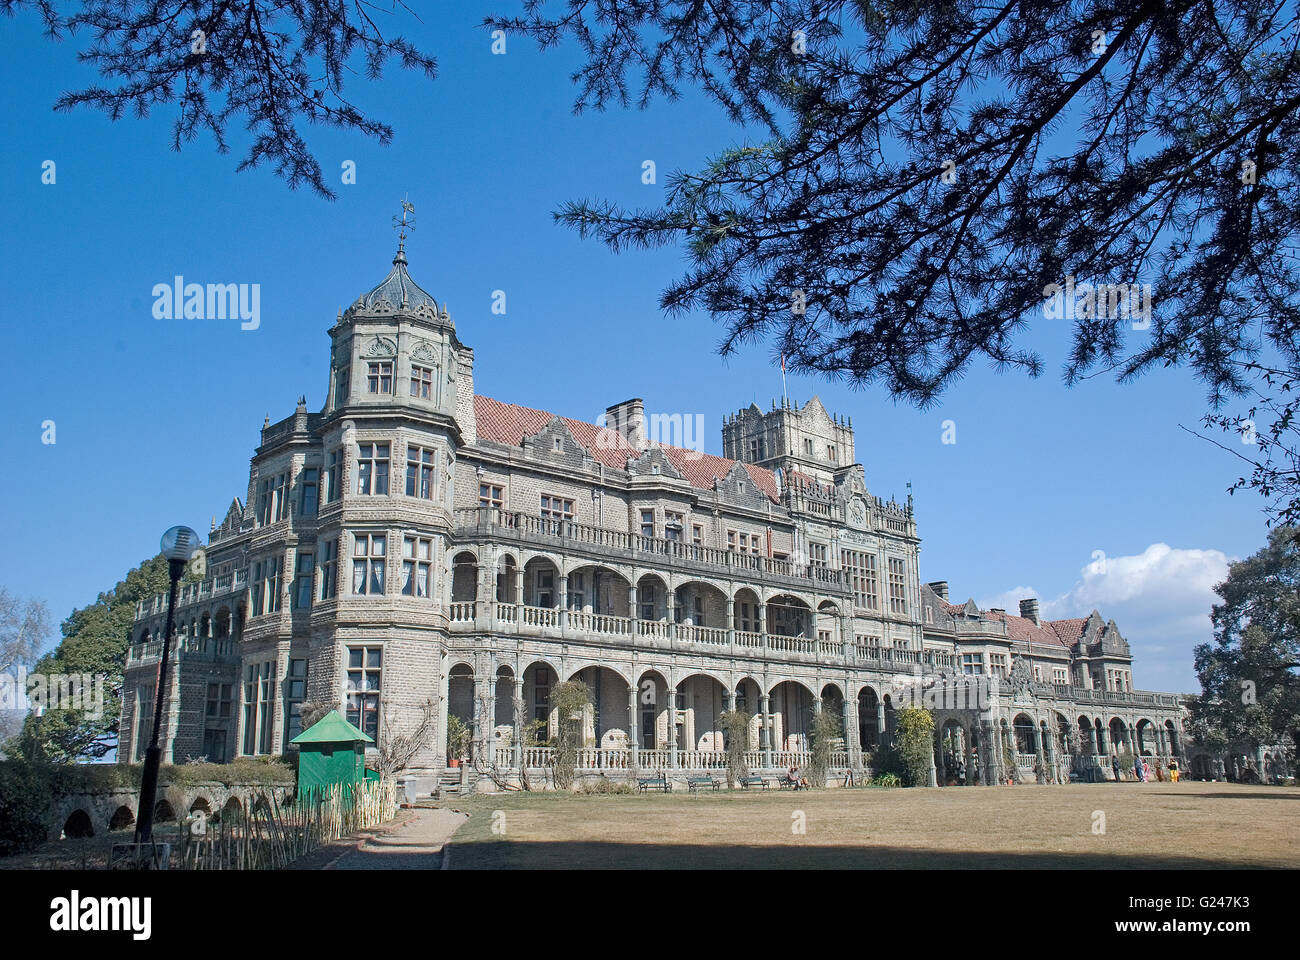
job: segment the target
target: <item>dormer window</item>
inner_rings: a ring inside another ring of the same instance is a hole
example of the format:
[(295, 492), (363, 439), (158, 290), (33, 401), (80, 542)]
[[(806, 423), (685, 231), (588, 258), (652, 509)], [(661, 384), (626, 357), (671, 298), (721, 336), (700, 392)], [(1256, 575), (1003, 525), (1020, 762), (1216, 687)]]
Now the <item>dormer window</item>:
[(562, 438), (557, 436), (553, 441), (553, 448), (555, 452), (562, 452), (563, 447)]

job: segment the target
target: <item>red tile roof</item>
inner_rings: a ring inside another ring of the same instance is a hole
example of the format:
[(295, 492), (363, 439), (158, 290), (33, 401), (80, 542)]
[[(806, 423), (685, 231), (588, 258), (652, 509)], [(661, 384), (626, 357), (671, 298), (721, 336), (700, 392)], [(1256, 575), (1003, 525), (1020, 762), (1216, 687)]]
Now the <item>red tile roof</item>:
[(1069, 647), (1069, 643), (1064, 641), (1051, 627), (1051, 622), (1044, 622), (1042, 626), (1035, 625), (1030, 619), (1004, 613), (996, 613), (989, 611), (982, 611), (982, 617), (991, 620), (1003, 620), (1006, 624), (1008, 636), (1015, 642), (1045, 644), (1057, 647)]
[[(482, 439), (518, 447), (525, 438), (536, 434), (555, 418), (555, 414), (503, 402), (477, 394), (474, 398), (477, 435)], [(627, 459), (639, 457), (643, 452), (632, 447), (621, 434), (610, 428), (564, 417), (559, 417), (578, 443), (596, 460), (614, 469), (625, 470)], [(660, 445), (669, 461), (693, 487), (712, 490), (714, 480), (729, 475), (737, 461), (670, 445)], [(742, 464), (756, 487), (774, 501), (779, 500), (773, 472), (751, 464)]]

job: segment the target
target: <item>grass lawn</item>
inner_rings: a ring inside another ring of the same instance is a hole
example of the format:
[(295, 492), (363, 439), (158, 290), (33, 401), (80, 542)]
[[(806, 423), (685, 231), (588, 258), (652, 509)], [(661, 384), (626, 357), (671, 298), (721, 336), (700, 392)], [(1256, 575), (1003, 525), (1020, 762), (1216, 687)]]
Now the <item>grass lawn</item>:
[[(700, 795), (578, 796), (554, 793), (513, 793), (452, 799), (443, 805), (471, 814), (450, 845), (450, 869), (505, 868), (870, 868), (1050, 868), (1073, 869), (1186, 868), (1300, 868), (1300, 789), (1191, 782), (928, 789), (834, 789), (810, 792), (740, 791)], [(1094, 833), (1095, 810), (1105, 814), (1105, 833)], [(807, 830), (795, 832), (800, 813)]]

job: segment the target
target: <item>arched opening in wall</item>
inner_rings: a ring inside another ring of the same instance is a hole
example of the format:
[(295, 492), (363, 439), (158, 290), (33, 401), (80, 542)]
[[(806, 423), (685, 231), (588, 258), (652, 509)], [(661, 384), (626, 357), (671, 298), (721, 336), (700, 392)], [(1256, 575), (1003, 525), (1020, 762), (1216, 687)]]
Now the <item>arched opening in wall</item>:
[(636, 616), (642, 623), (641, 628), (643, 635), (649, 633), (666, 635), (666, 631), (659, 630), (649, 626), (654, 623), (667, 623), (667, 588), (665, 582), (658, 575), (648, 574), (639, 578), (636, 585)]
[(761, 689), (757, 681), (751, 677), (744, 677), (737, 683), (733, 700), (733, 709), (749, 715), (746, 750), (757, 750), (760, 744), (761, 716)]
[(812, 611), (805, 601), (790, 595), (780, 595), (770, 599), (766, 606), (767, 632), (770, 636), (778, 636), (812, 638), (813, 624)]
[(761, 607), (759, 597), (753, 589), (743, 588), (735, 593), (733, 600), (733, 630), (749, 636), (737, 637), (738, 643), (751, 646), (758, 645), (761, 629)]
[(817, 611), (815, 631), (819, 643), (823, 645), (820, 651), (824, 654), (835, 654), (840, 652), (834, 648), (840, 643), (840, 614), (838, 606), (830, 601), (824, 601), (819, 604)]
[(823, 686), (820, 695), (822, 712), (834, 721), (836, 733), (831, 746), (833, 752), (831, 762), (834, 767), (848, 766), (847, 749), (848, 745), (845, 738), (845, 702), (843, 693), (837, 684), (828, 683)]
[(964, 783), (967, 775), (966, 760), (968, 744), (966, 730), (960, 722), (955, 719), (945, 720), (940, 729), (940, 754), (942, 758), (942, 769), (937, 772), (940, 786), (954, 786)]
[(725, 643), (727, 625), (726, 606), (727, 596), (721, 589), (710, 584), (698, 581), (691, 581), (678, 587), (675, 592), (675, 622), (679, 625), (678, 638), (705, 643)]
[(595, 754), (595, 750), (610, 751), (615, 753), (604, 758), (610, 765), (617, 766), (625, 762), (632, 722), (629, 700), (630, 688), (626, 680), (612, 669), (589, 665), (575, 673), (571, 679), (581, 681), (587, 688), (589, 702), (582, 715), (580, 726), (580, 746), (586, 750), (580, 757), (579, 766), (596, 768), (602, 759)]
[(1108, 736), (1108, 730), (1103, 724), (1099, 717), (1093, 720), (1094, 733), (1097, 740), (1099, 755), (1104, 756), (1108, 755), (1114, 752), (1115, 748)]
[(611, 617), (628, 618), (631, 614), (629, 581), (614, 570), (600, 565), (588, 565), (575, 568), (569, 572), (567, 582), (569, 624), (572, 629), (604, 633), (626, 631), (626, 624), (617, 625), (603, 618)]
[(1114, 753), (1118, 753), (1125, 749), (1132, 749), (1132, 745), (1128, 743), (1127, 728), (1123, 721), (1117, 717), (1110, 720), (1109, 727), (1109, 733)]
[(474, 726), (474, 709), (475, 687), (473, 670), (467, 664), (458, 663), (451, 667), (448, 678), (447, 710), (449, 717), (456, 717), (470, 732), (471, 742), (478, 742), (479, 732)]
[(858, 718), (860, 742), (864, 751), (874, 751), (880, 744), (879, 699), (875, 691), (870, 686), (865, 686), (858, 692)]
[(1077, 742), (1072, 724), (1063, 714), (1056, 712), (1055, 717), (1055, 729), (1054, 733), (1057, 750), (1066, 757), (1072, 757), (1082, 752)]
[(1155, 744), (1154, 726), (1149, 719), (1140, 719), (1135, 726), (1135, 734), (1137, 743), (1138, 753), (1143, 756), (1153, 756)]
[(517, 603), (520, 572), (515, 559), (512, 555), (507, 554), (498, 562), (496, 581), (496, 601), (499, 603), (512, 605)]
[(61, 839), (75, 839), (90, 838), (94, 836), (94, 828), (89, 814), (84, 809), (76, 809), (69, 816), (62, 827)]
[(154, 823), (170, 823), (176, 821), (176, 814), (174, 809), (170, 803), (166, 799), (157, 801), (154, 810)]
[(1017, 753), (1023, 756), (1036, 756), (1036, 738), (1034, 722), (1025, 714), (1021, 713), (1014, 718), (1013, 726)]
[(1080, 716), (1078, 720), (1079, 754), (1091, 756), (1095, 754), (1095, 752), (1092, 735), (1093, 731), (1092, 722), (1085, 716)]
[(803, 684), (796, 681), (782, 681), (772, 689), (770, 700), (773, 717), (773, 747), (784, 755), (776, 761), (778, 766), (787, 767), (791, 765), (803, 766), (807, 763), (810, 744), (810, 730), (813, 711), (814, 692)]
[(210, 816), (212, 812), (209, 802), (205, 797), (199, 796), (194, 799), (189, 808), (189, 812), (193, 814), (197, 812), (201, 812), (206, 816)]
[(1165, 729), (1167, 749), (1172, 756), (1178, 756), (1181, 750), (1181, 744), (1176, 727), (1172, 720), (1165, 720)]
[(231, 635), (232, 617), (231, 610), (227, 607), (222, 607), (216, 611), (214, 626), (214, 639), (218, 640), (227, 638)]
[(109, 831), (119, 831), (132, 828), (135, 822), (135, 817), (131, 808), (125, 805), (121, 805), (114, 812), (109, 822), (108, 827)]
[(478, 577), (478, 563), (477, 558), (472, 552), (462, 551), (454, 556), (452, 564), (452, 588), (451, 603), (472, 603), (477, 599)]
[(200, 618), (199, 631), (199, 636), (205, 638), (211, 636), (211, 618), (209, 614), (205, 612)]
[(228, 824), (233, 823), (238, 823), (242, 815), (242, 806), (239, 800), (234, 797), (230, 797), (222, 807), (218, 819)]
[[(524, 601), (526, 606), (544, 610), (555, 610), (559, 608), (561, 596), (559, 568), (555, 562), (545, 557), (533, 557), (524, 566)], [(526, 623), (531, 621), (525, 617)]]
[[(671, 732), (673, 706), (669, 700), (665, 678), (658, 671), (648, 670), (641, 673), (637, 681), (637, 725), (638, 747), (643, 750), (667, 750), (669, 746), (668, 738)], [(655, 758), (649, 758), (650, 762), (642, 761), (643, 766), (655, 766)]]
[(725, 766), (725, 739), (721, 722), (721, 715), (725, 708), (724, 686), (713, 677), (703, 674), (693, 674), (678, 681), (676, 698), (675, 731), (678, 739), (679, 761), (683, 767), (709, 769)]
[(552, 707), (552, 690), (559, 681), (555, 668), (547, 662), (536, 662), (525, 668), (523, 676), (525, 742), (545, 743), (551, 739), (554, 726), (551, 719)]
[(509, 760), (500, 751), (508, 751), (513, 738), (514, 724), (514, 708), (515, 678), (513, 668), (503, 665), (498, 668), (495, 680), (495, 713), (492, 734), (492, 742), (494, 749), (498, 751), (497, 760), (500, 766)]

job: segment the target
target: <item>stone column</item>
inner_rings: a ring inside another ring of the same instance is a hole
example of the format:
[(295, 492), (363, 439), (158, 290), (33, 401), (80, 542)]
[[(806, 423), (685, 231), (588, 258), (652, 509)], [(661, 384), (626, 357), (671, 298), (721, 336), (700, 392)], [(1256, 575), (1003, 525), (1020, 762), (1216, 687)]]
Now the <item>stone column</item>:
[(1034, 746), (1036, 762), (1038, 769), (1036, 779), (1039, 784), (1047, 783), (1047, 769), (1046, 747), (1042, 733), (1041, 728), (1037, 722), (1033, 724), (1034, 737)]
[(513, 765), (517, 768), (522, 768), (524, 759), (524, 747), (522, 730), (524, 705), (523, 682), (522, 678), (517, 676), (513, 684), (513, 700), (512, 704), (513, 730)]
[(666, 596), (665, 600), (666, 606), (667, 634), (670, 639), (676, 639), (676, 602), (675, 591), (670, 585), (666, 587)]
[(629, 752), (629, 766), (634, 769), (639, 768), (639, 742), (640, 736), (639, 719), (639, 703), (638, 690), (635, 683), (629, 685), (628, 709), (629, 715), (629, 728), (628, 732)]
[(943, 769), (942, 746), (942, 730), (938, 728), (935, 732), (931, 754), (927, 786), (934, 787), (939, 786), (939, 771)]
[(726, 600), (726, 631), (727, 641), (729, 645), (734, 643), (735, 624), (734, 615), (734, 598), (729, 595)]
[(558, 620), (561, 631), (563, 632), (567, 631), (568, 625), (568, 576), (566, 572), (559, 577), (560, 601), (560, 608)]
[(677, 685), (673, 683), (667, 687), (668, 707), (668, 725), (669, 751), (669, 765), (671, 769), (678, 769), (679, 764), (678, 751), (678, 740), (676, 732), (677, 726)]
[(861, 768), (861, 750), (859, 725), (855, 721), (855, 711), (850, 709), (850, 699), (846, 696), (842, 702), (842, 715), (843, 733), (848, 765), (853, 768)]
[(629, 584), (628, 591), (628, 597), (629, 617), (631, 621), (630, 628), (634, 645), (639, 634), (639, 612), (637, 602), (637, 589), (635, 584)]
[(516, 567), (515, 584), (515, 618), (516, 624), (522, 624), (524, 616), (524, 572), (522, 567)]
[(877, 699), (876, 713), (877, 725), (877, 745), (883, 747), (887, 745), (886, 715), (883, 697)]
[(762, 720), (760, 727), (760, 747), (764, 755), (764, 767), (771, 768), (773, 764), (772, 749), (770, 695), (762, 694), (760, 698), (760, 705)]
[(973, 785), (977, 782), (974, 769), (975, 765), (976, 751), (973, 742), (975, 738), (964, 731), (966, 779), (965, 782), (968, 786)]

